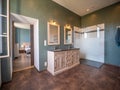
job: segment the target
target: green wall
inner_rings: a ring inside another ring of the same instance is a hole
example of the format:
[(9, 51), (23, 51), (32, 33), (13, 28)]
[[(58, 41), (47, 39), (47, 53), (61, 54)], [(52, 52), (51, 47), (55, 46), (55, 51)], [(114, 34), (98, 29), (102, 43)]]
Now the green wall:
[(115, 35), (117, 30), (116, 26), (120, 26), (120, 3), (117, 3), (113, 5), (102, 9), (87, 15), (82, 17), (81, 19), (81, 23), (82, 27), (88, 27), (86, 26), (96, 25), (101, 23), (105, 23), (105, 63), (115, 65), (120, 66), (120, 47), (117, 46), (115, 42)]
[(12, 80), (12, 74), (11, 67), (12, 69), (10, 58), (2, 58), (1, 61), (1, 73), (2, 83), (7, 82), (11, 80)]
[(64, 37), (64, 25), (69, 24), (72, 26), (80, 26), (80, 20), (81, 20), (80, 16), (77, 15), (70, 11), (55, 3), (51, 0), (11, 0), (10, 3), (10, 8), (11, 12), (18, 14), (20, 14), (30, 17), (34, 18), (39, 19), (39, 46), (40, 56), (39, 54), (40, 60), (39, 58), (40, 62), (40, 70), (43, 70), (47, 68), (44, 66), (44, 62), (47, 61), (47, 50), (51, 50), (55, 47), (53, 46), (44, 46), (44, 40), (47, 40), (47, 22), (52, 19), (52, 20), (56, 21), (60, 25), (61, 43), (59, 47), (62, 48), (68, 48), (66, 47), (68, 46), (63, 44), (64, 39), (63, 35)]
[(15, 37), (15, 43), (19, 43), (20, 47), (24, 42), (26, 42), (30, 43), (30, 30), (28, 29), (16, 28)]

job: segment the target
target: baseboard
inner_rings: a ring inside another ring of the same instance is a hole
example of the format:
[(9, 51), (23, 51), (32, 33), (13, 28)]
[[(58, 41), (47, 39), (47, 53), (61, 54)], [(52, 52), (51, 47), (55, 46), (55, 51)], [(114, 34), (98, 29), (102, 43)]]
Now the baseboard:
[(106, 63), (103, 64), (106, 65), (107, 65), (120, 68), (120, 66), (110, 64)]
[(35, 67), (33, 66), (29, 66), (31, 67), (28, 67), (21, 69), (13, 71), (13, 73), (25, 70), (30, 69)]

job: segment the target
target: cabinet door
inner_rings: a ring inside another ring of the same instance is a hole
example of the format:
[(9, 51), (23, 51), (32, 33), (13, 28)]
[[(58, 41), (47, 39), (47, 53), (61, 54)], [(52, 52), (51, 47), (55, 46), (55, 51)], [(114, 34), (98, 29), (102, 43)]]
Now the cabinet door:
[(79, 50), (74, 50), (73, 53), (73, 64), (78, 63), (79, 63)]
[(66, 67), (66, 56), (67, 52), (66, 51), (62, 51), (61, 58), (61, 69), (62, 69)]
[(80, 53), (78, 49), (76, 52), (76, 63), (80, 63)]
[(0, 0), (0, 58), (9, 57), (9, 0)]
[(72, 65), (73, 64), (72, 59), (73, 59), (72, 56), (73, 58), (72, 51), (73, 50), (71, 50), (67, 51), (67, 53), (66, 62), (68, 67)]
[(61, 69), (64, 69), (66, 66), (66, 57), (65, 59), (66, 55), (66, 51), (61, 51), (63, 52), (55, 52), (55, 64), (54, 62), (55, 66), (54, 69), (55, 67), (55, 71), (57, 71)]
[(55, 57), (54, 58), (55, 62), (54, 60), (54, 66), (55, 64), (54, 70), (57, 71), (61, 69), (61, 52), (55, 52)]

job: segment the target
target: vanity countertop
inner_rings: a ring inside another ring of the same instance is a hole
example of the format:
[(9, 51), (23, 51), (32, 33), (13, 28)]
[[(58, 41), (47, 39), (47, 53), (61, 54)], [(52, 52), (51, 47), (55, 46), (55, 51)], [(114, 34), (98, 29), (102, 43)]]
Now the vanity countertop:
[(48, 51), (57, 52), (63, 51), (74, 50), (79, 50), (79, 48), (71, 48), (69, 49), (62, 49), (50, 50)]

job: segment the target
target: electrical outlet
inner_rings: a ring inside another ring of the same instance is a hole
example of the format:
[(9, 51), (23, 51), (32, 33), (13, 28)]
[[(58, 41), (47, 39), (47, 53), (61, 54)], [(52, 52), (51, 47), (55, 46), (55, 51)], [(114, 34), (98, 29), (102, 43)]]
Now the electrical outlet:
[(44, 62), (44, 66), (47, 66), (47, 62)]

